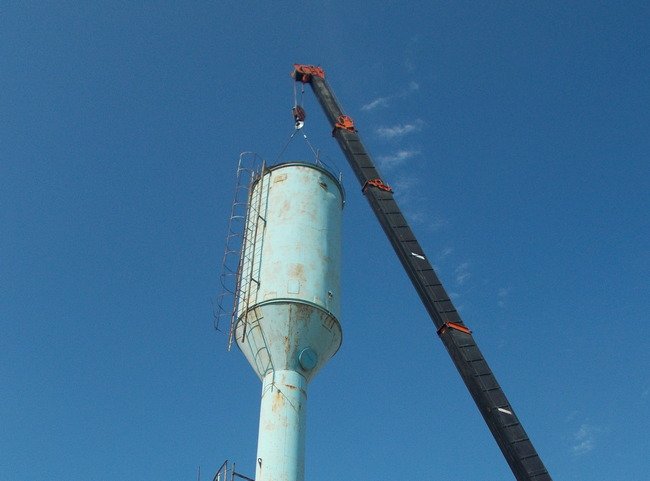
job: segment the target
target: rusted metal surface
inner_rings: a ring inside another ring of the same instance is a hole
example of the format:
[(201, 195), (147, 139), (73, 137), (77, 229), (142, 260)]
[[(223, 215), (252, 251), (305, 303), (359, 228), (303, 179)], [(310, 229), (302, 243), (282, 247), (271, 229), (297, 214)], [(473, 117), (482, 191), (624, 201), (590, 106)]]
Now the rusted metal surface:
[(269, 373), (264, 379), (260, 415), (257, 456), (258, 460), (255, 477), (259, 481), (304, 481), (305, 426), (307, 393), (307, 380), (297, 372), (288, 370), (282, 370)]
[(235, 332), (236, 342), (263, 383), (259, 430), (256, 481), (304, 481), (304, 443), (307, 384), (340, 347), (342, 334), (338, 319), (340, 308), (340, 288), (341, 216), (343, 205), (343, 193), (340, 184), (332, 174), (314, 164), (290, 163), (269, 168), (251, 188), (251, 203), (259, 205), (257, 212), (249, 213), (247, 231), (255, 234), (245, 240), (241, 263), (241, 284)]

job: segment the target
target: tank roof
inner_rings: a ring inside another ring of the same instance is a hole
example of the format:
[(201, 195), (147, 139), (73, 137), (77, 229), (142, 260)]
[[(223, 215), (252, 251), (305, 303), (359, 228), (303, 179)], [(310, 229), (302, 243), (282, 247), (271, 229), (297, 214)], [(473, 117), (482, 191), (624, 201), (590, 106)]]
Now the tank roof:
[(342, 199), (343, 205), (345, 204), (345, 191), (343, 187), (342, 183), (336, 175), (324, 166), (303, 161), (289, 161), (270, 166), (266, 168), (267, 172), (287, 167), (296, 166), (306, 167), (314, 169), (319, 171), (331, 178), (340, 190)]

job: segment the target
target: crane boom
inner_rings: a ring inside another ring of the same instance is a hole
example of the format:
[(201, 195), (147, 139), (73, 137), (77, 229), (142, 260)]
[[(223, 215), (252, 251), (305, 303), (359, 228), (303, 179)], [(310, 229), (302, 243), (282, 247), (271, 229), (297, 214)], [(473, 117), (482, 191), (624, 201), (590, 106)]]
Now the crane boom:
[(553, 481), (473, 338), (471, 331), (463, 322), (396, 202), (391, 188), (381, 180), (381, 176), (362, 143), (351, 119), (344, 114), (325, 78), (324, 71), (319, 67), (295, 64), (293, 76), (296, 81), (310, 84), (315, 95), (333, 128), (333, 134), (361, 185), (363, 192), (431, 318), (439, 335), (511, 469), (517, 481)]

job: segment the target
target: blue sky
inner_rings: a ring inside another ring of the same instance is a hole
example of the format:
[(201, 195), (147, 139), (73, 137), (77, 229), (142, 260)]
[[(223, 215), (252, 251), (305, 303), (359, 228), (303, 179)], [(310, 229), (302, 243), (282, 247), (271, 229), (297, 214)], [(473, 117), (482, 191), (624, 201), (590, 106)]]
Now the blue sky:
[[(212, 329), (212, 314), (239, 152), (254, 151), (270, 161), (313, 158), (300, 137), (278, 158), (292, 130), (293, 87), (289, 75), (293, 62), (320, 64), (399, 201), (555, 480), (638, 481), (648, 476), (650, 386), (648, 344), (650, 89), (649, 6), (644, 2), (340, 2), (63, 2), (4, 2), (0, 18), (0, 481), (64, 481), (179, 480), (208, 479), (225, 458), (235, 460), (243, 473), (254, 473), (260, 384), (240, 352), (226, 352), (226, 339)], [(483, 481), (513, 479), (361, 193), (310, 91), (305, 91), (306, 133), (326, 161), (342, 171), (347, 192), (344, 226), (342, 349), (310, 386), (306, 477), (312, 481), (337, 479)]]

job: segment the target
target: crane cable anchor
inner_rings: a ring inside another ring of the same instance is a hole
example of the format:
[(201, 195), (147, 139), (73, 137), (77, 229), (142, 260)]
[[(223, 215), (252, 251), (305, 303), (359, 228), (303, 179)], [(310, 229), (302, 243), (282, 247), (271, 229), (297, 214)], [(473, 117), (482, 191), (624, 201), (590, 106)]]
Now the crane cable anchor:
[(362, 193), (366, 194), (365, 193), (365, 192), (369, 186), (372, 186), (384, 191), (388, 192), (393, 193), (393, 189), (387, 184), (383, 182), (380, 178), (374, 178), (376, 179), (372, 179), (365, 182), (362, 188)]
[(337, 129), (344, 130), (352, 133), (356, 133), (357, 131), (355, 127), (354, 122), (352, 118), (346, 115), (339, 115), (336, 122), (335, 121), (334, 128), (332, 134), (334, 136)]
[(451, 322), (445, 322), (437, 331), (438, 335), (440, 336), (448, 329), (452, 329), (457, 330), (466, 334), (471, 334), (472, 331), (469, 328), (462, 324)]

